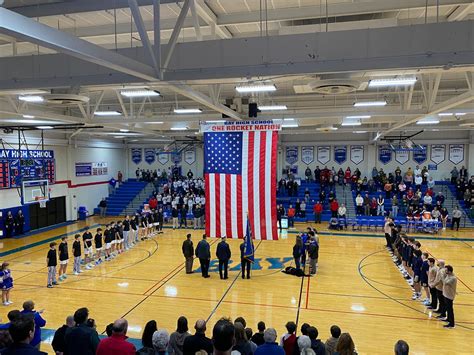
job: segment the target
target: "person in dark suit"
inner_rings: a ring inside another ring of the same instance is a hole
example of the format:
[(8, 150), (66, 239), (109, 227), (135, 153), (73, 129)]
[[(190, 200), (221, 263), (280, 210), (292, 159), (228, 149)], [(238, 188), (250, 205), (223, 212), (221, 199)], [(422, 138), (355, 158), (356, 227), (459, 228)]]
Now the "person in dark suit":
[(16, 234), (19, 235), (23, 235), (24, 232), (25, 218), (23, 214), (22, 210), (18, 210), (18, 212), (16, 218)]
[(193, 265), (194, 249), (193, 243), (191, 239), (191, 234), (187, 234), (187, 239), (183, 242), (182, 247), (182, 251), (185, 258), (186, 271), (187, 275), (193, 273), (192, 268)]
[(228, 279), (228, 263), (231, 256), (231, 251), (229, 246), (226, 242), (226, 238), (227, 237), (223, 236), (217, 247), (216, 254), (217, 257), (219, 261), (219, 269), (220, 279)]
[(203, 238), (202, 239), (198, 244), (195, 250), (195, 254), (197, 258), (199, 258), (201, 269), (202, 277), (206, 278), (210, 277), (208, 273), (210, 261), (210, 246), (206, 239), (207, 238), (206, 234), (203, 234)]
[[(250, 279), (251, 262), (245, 255), (245, 238), (244, 241), (240, 244), (241, 262), (241, 273), (242, 279), (245, 279), (245, 275), (246, 273), (247, 279)], [(253, 248), (253, 243), (252, 246)]]
[(4, 222), (6, 233), (6, 238), (11, 238), (13, 235), (15, 223), (15, 220), (13, 216), (11, 211), (8, 211)]

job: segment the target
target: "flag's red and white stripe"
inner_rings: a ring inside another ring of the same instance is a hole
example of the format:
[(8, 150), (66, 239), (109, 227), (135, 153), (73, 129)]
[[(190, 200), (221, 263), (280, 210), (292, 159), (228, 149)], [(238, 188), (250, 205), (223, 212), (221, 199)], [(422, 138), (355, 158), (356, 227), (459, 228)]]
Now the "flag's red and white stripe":
[(217, 237), (226, 236), (230, 238), (243, 238), (246, 230), (247, 216), (248, 211), (254, 239), (273, 240), (278, 240), (276, 214), (276, 168), (278, 132), (274, 131), (256, 131), (254, 132), (243, 132), (242, 153), (242, 175), (228, 174), (205, 174), (206, 212), (206, 234), (211, 237)]

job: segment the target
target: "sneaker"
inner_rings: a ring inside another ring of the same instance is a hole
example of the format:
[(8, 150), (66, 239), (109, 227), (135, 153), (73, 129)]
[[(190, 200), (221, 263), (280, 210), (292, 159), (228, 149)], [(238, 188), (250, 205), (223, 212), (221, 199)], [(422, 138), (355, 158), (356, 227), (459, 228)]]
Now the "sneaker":
[(93, 268), (88, 264), (86, 267), (87, 270), (91, 270)]
[(47, 288), (53, 288), (53, 285), (49, 284), (48, 283)]
[(66, 279), (68, 277), (67, 274), (63, 274), (63, 278)]
[(436, 318), (441, 320), (445, 320), (447, 317), (442, 315), (438, 315), (437, 317), (436, 315)]
[(55, 281), (51, 284), (55, 285), (58, 285), (58, 282)]
[(58, 280), (61, 281), (63, 281), (63, 276), (61, 276), (63, 275), (59, 276)]
[(428, 306), (432, 303), (431, 302), (430, 300), (426, 300), (422, 303), (426, 306)]
[(418, 299), (418, 295), (415, 293), (413, 294), (411, 299), (413, 300), (417, 300)]
[(449, 329), (454, 329), (455, 327), (456, 326), (452, 325), (446, 324), (448, 325), (444, 325), (443, 327)]
[(4, 306), (8, 306), (10, 304), (6, 302), (3, 302), (3, 303)]
[(82, 270), (77, 271), (80, 273), (81, 273), (85, 272)]
[(6, 302), (10, 305), (14, 303), (12, 301), (8, 301)]
[(74, 275), (78, 276), (79, 274), (79, 272), (74, 272)]

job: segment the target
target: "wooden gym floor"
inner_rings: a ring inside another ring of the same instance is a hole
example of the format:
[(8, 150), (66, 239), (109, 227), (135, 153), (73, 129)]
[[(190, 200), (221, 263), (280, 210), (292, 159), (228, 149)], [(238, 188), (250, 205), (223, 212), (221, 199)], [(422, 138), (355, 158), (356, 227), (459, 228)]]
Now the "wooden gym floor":
[[(421, 302), (411, 301), (411, 290), (398, 271), (384, 247), (384, 237), (371, 232), (330, 234), (326, 231), (320, 237), (319, 271), (316, 277), (302, 279), (280, 273), (281, 269), (291, 264), (291, 254), (296, 232), (290, 232), (278, 241), (255, 241), (258, 270), (253, 270), (251, 280), (242, 280), (239, 273), (239, 241), (229, 240), (234, 257), (228, 281), (220, 280), (211, 261), (211, 278), (205, 280), (197, 273), (190, 275), (185, 274), (181, 245), (187, 231), (166, 229), (164, 234), (144, 242), (113, 260), (75, 277), (72, 273), (72, 259), (69, 264), (68, 279), (53, 289), (47, 289), (45, 260), (49, 242), (64, 234), (68, 234), (70, 248), (75, 233), (86, 226), (86, 222), (79, 222), (20, 239), (4, 240), (0, 244), (0, 260), (9, 262), (14, 276), (13, 305), (0, 308), (0, 318), (5, 322), (8, 311), (19, 308), (24, 300), (31, 299), (35, 301), (37, 310), (45, 308), (44, 317), (47, 321), (42, 350), (53, 353), (50, 344), (52, 331), (62, 325), (66, 316), (83, 306), (90, 308), (90, 317), (96, 320), (100, 334), (107, 324), (120, 317), (128, 318), (130, 338), (139, 339), (145, 323), (152, 318), (170, 332), (175, 330), (177, 317), (184, 314), (192, 327), (197, 318), (209, 319), (211, 328), (216, 320), (224, 316), (234, 318), (242, 315), (254, 331), (258, 321), (264, 320), (268, 326), (276, 327), (279, 337), (284, 331), (284, 324), (288, 321), (308, 322), (318, 328), (320, 337), (324, 342), (329, 335), (329, 326), (336, 324), (352, 335), (359, 354), (393, 354), (393, 345), (399, 339), (405, 339), (410, 345), (411, 354), (474, 354), (474, 232), (469, 230), (458, 233), (447, 231), (440, 235), (419, 237), (424, 250), (452, 265), (458, 277), (458, 293), (455, 303), (456, 328), (448, 331), (442, 327), (444, 323), (431, 319)], [(106, 221), (89, 217), (87, 224), (94, 228)], [(189, 230), (196, 245), (204, 231)], [(216, 240), (209, 240), (214, 258)], [(303, 230), (305, 225), (297, 225), (297, 229)], [(195, 260), (194, 269), (200, 267)]]

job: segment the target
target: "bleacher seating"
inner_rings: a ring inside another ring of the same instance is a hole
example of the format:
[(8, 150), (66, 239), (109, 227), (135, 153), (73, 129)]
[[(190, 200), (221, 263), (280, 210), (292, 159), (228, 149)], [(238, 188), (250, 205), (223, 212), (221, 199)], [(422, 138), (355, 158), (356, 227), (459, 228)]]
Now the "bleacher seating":
[[(294, 207), (297, 200), (303, 201), (305, 198), (305, 190), (308, 189), (310, 193), (309, 200), (306, 202), (305, 217), (295, 217), (295, 222), (301, 222), (314, 221), (314, 217), (313, 208), (314, 204), (319, 200), (319, 194), (321, 190), (321, 185), (313, 181), (309, 182), (302, 180), (297, 192), (296, 196), (288, 196), (287, 191), (282, 192), (280, 191), (277, 192), (277, 206), (281, 204), (287, 210), (290, 204)], [(321, 221), (329, 221), (331, 217), (331, 213), (329, 209), (329, 204), (328, 195), (331, 190), (329, 187), (325, 187), (326, 199), (323, 205), (323, 212), (321, 216)], [(332, 189), (332, 190), (336, 196), (336, 189)]]
[(107, 198), (107, 216), (118, 216), (122, 214), (122, 212), (135, 197), (148, 184), (145, 182), (133, 180), (127, 180), (126, 182), (122, 183), (119, 187), (115, 189), (114, 193)]

